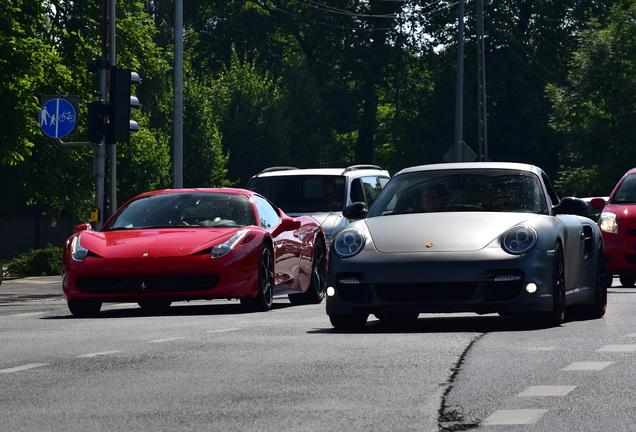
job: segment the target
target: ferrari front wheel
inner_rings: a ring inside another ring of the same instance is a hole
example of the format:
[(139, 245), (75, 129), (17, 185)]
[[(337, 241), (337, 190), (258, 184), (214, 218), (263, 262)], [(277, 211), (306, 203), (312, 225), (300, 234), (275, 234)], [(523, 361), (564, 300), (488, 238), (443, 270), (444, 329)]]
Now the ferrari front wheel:
[(70, 311), (74, 316), (81, 317), (93, 317), (98, 315), (101, 308), (102, 303), (98, 301), (90, 300), (70, 300), (67, 304)]
[(311, 280), (308, 288), (305, 293), (297, 294), (290, 294), (288, 297), (291, 303), (295, 305), (308, 304), (318, 304), (322, 302), (325, 296), (326, 288), (327, 263), (325, 243), (321, 240), (317, 240), (315, 244), (312, 265)]
[(270, 310), (273, 302), (274, 278), (274, 270), (273, 255), (271, 249), (265, 245), (262, 248), (260, 257), (258, 273), (258, 294), (253, 298), (242, 298), (241, 303), (245, 308), (251, 311), (260, 311), (262, 312)]
[(632, 273), (628, 273), (624, 274), (620, 274), (619, 277), (622, 287), (627, 288), (631, 288), (632, 286), (633, 288), (636, 283), (636, 275)]
[(169, 309), (172, 303), (170, 300), (158, 299), (148, 299), (144, 300), (138, 301), (138, 305), (146, 312), (152, 314), (161, 314), (166, 313)]

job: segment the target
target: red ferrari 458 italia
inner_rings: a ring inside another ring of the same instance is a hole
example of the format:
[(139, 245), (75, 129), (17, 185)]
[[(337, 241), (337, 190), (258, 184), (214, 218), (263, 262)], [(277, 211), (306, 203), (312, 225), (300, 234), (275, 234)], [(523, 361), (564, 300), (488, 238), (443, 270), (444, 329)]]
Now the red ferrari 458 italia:
[(195, 189), (161, 190), (142, 194), (127, 202), (110, 218), (100, 231), (92, 230), (90, 224), (78, 225), (65, 246), (63, 262), (63, 289), (71, 314), (78, 316), (93, 316), (99, 313), (102, 302), (136, 302), (143, 308), (153, 312), (165, 310), (175, 301), (199, 299), (238, 298), (246, 310), (266, 311), (271, 308), (274, 294), (288, 294), (292, 304), (320, 303), (325, 295), (327, 260), (324, 233), (321, 227), (313, 218), (306, 216), (291, 218), (261, 195), (242, 189), (221, 188), (217, 189)]

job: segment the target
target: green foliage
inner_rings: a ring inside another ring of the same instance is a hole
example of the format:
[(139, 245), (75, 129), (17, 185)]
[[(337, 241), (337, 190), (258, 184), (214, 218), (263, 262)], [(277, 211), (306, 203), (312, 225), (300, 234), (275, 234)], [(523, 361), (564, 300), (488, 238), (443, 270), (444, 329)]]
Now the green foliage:
[(18, 278), (34, 276), (45, 276), (60, 275), (62, 271), (62, 265), (63, 249), (55, 247), (49, 244), (43, 249), (38, 249), (25, 253), (10, 261), (4, 266), (6, 272), (9, 276)]
[(636, 112), (633, 107), (636, 100), (636, 1), (627, 1), (616, 5), (606, 23), (595, 19), (589, 28), (580, 32), (580, 43), (572, 58), (567, 82), (562, 85), (548, 85), (546, 91), (554, 107), (551, 122), (552, 127), (563, 135), (565, 146), (564, 159), (566, 163), (562, 177), (563, 184), (569, 183), (573, 173), (588, 172), (595, 167), (598, 172), (593, 176), (583, 176), (589, 180), (588, 189), (602, 195), (608, 195), (618, 177), (634, 165), (636, 158), (636, 149), (633, 144), (633, 138), (636, 134)]
[[(437, 162), (454, 141), (457, 8), (453, 2), (446, 9), (428, 1), (374, 2), (324, 0), (322, 8), (293, 0), (261, 1), (197, 0), (184, 4), (184, 185), (189, 186), (242, 186), (250, 176), (269, 165), (343, 166), (356, 162), (375, 162), (394, 172), (407, 166)], [(484, 3), (489, 159), (536, 163), (555, 177), (560, 170), (559, 188), (575, 193), (602, 191), (636, 159), (636, 150), (630, 143), (634, 130), (636, 40), (634, 0), (507, 0)], [(8, 108), (0, 111), (0, 180), (4, 193), (0, 216), (8, 217), (31, 205), (45, 219), (54, 221), (63, 213), (86, 220), (96, 197), (92, 147), (64, 147), (41, 133), (37, 119), (43, 94), (78, 94), (81, 100), (79, 134), (65, 140), (86, 141), (86, 104), (98, 98), (98, 75), (86, 71), (102, 56), (101, 3), (90, 0), (0, 0), (0, 91)], [(117, 145), (117, 185), (119, 205), (142, 191), (170, 187), (173, 181), (174, 41), (174, 3), (154, 0), (117, 0), (117, 65), (140, 73), (141, 83), (134, 89), (142, 105), (133, 115), (141, 130), (127, 143)], [(475, 150), (477, 139), (475, 19), (474, 2), (467, 2), (464, 140)]]

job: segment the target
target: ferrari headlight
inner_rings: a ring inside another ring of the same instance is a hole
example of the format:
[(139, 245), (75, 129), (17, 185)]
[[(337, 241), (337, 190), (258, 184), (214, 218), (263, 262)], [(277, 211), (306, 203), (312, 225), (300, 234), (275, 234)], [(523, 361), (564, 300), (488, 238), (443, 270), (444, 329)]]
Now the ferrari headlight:
[(233, 236), (228, 240), (220, 244), (213, 247), (211, 251), (211, 258), (219, 258), (225, 255), (231, 251), (247, 234), (248, 230), (240, 230)]
[(71, 246), (71, 255), (73, 260), (81, 262), (84, 261), (89, 251), (86, 248), (82, 247), (80, 241), (81, 235), (78, 235), (73, 238)]
[(365, 236), (357, 230), (353, 229), (346, 229), (338, 234), (332, 243), (335, 253), (344, 258), (348, 258), (354, 256), (362, 250), (365, 244)]
[(601, 212), (598, 223), (601, 230), (604, 232), (618, 234), (618, 224), (616, 218), (616, 214), (611, 212)]
[(502, 247), (506, 252), (515, 255), (520, 255), (526, 253), (532, 249), (536, 243), (537, 239), (537, 234), (534, 228), (527, 226), (516, 226), (507, 231), (503, 236)]

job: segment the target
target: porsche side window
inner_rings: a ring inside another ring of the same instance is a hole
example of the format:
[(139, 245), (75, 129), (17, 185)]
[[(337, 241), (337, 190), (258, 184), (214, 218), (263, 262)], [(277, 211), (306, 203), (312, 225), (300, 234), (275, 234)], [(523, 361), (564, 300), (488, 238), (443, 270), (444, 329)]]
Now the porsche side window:
[(257, 207), (258, 215), (262, 228), (267, 229), (277, 225), (280, 221), (280, 216), (278, 212), (268, 201), (261, 197), (255, 195), (254, 198)]
[[(367, 206), (371, 206), (388, 180), (389, 179), (381, 179), (375, 176), (368, 177), (361, 177), (361, 184), (364, 191), (365, 199)], [(384, 180), (384, 184), (382, 184), (381, 180)]]

